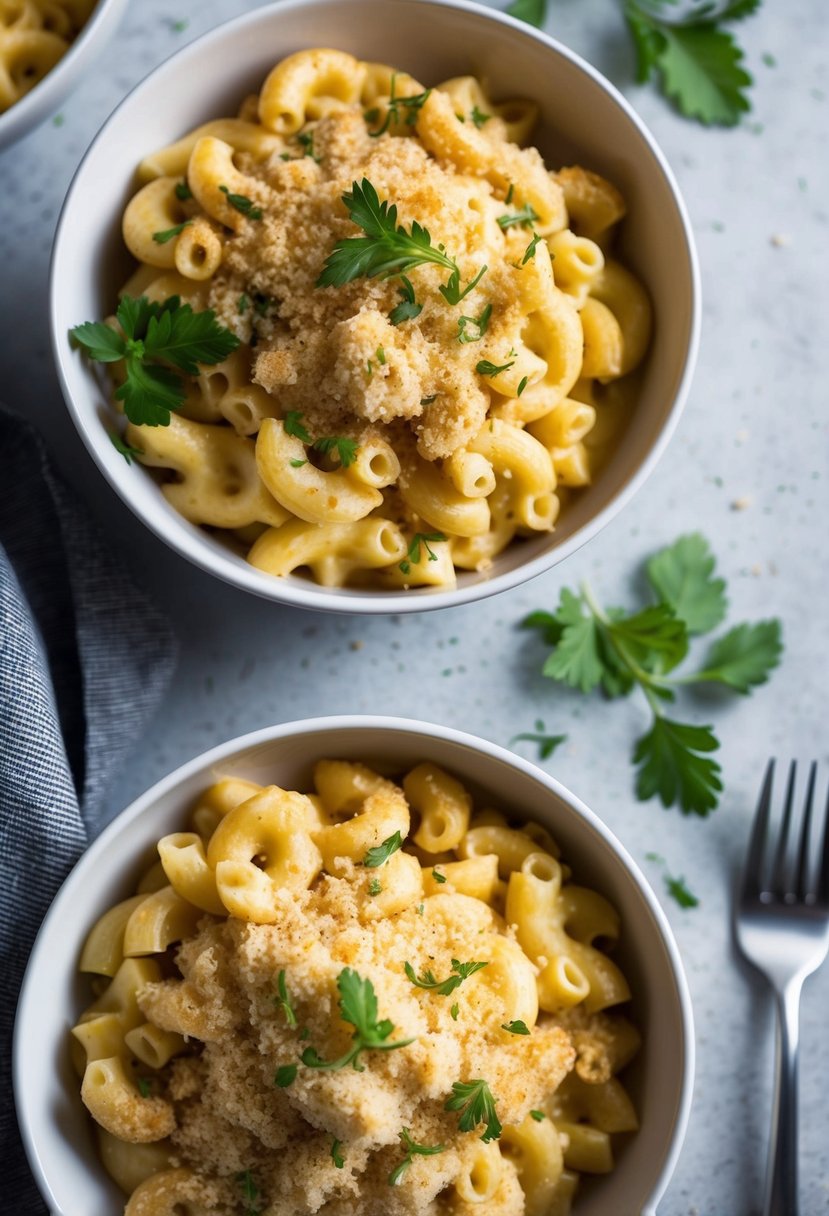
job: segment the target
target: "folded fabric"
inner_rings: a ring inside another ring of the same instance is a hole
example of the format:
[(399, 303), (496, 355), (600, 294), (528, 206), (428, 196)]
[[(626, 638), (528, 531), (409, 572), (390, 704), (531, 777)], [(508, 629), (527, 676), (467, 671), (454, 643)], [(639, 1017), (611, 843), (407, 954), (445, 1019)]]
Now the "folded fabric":
[(61, 882), (101, 823), (103, 797), (128, 748), (133, 747), (166, 691), (175, 665), (175, 641), (168, 625), (138, 588), (96, 529), (85, 510), (52, 470), (41, 440), (31, 426), (0, 407), (0, 964), (4, 981), (0, 995), (0, 1155), (4, 1165), (3, 1212), (10, 1216), (29, 1216), (47, 1212), (23, 1154), (11, 1094), (11, 1039), (18, 992), (35, 934)]

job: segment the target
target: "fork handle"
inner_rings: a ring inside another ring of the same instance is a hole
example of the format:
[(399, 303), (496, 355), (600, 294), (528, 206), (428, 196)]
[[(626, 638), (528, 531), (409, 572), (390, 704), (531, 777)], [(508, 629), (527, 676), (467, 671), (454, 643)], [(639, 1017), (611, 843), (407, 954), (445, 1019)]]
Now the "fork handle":
[(802, 979), (798, 976), (777, 993), (777, 1032), (775, 1092), (764, 1216), (798, 1216), (798, 1061), (799, 1013)]

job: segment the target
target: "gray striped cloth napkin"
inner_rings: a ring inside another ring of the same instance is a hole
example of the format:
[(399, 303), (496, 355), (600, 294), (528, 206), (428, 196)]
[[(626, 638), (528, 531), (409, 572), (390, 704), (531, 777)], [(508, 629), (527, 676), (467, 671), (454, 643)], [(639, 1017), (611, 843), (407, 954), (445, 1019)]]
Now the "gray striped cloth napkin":
[(47, 1212), (27, 1165), (19, 1137), (11, 1094), (11, 1038), (17, 996), (33, 938), (62, 880), (99, 827), (103, 796), (128, 748), (133, 747), (167, 689), (175, 664), (175, 643), (168, 625), (135, 585), (76, 500), (52, 470), (41, 441), (29, 424), (0, 409), (0, 976), (0, 1156), (4, 1169), (2, 1212), (8, 1216), (31, 1216)]

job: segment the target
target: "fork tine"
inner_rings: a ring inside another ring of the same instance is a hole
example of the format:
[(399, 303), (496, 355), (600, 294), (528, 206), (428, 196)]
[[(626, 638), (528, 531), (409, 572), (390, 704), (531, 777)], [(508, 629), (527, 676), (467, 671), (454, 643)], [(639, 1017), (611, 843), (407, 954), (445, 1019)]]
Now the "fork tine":
[(777, 897), (782, 899), (788, 892), (787, 885), (789, 841), (792, 817), (796, 771), (796, 762), (792, 761), (790, 765), (785, 798), (783, 818), (778, 840), (770, 888), (771, 892)]
[(796, 896), (800, 902), (805, 902), (810, 892), (810, 878), (809, 851), (814, 792), (817, 772), (817, 762), (813, 761), (810, 766), (804, 810), (802, 820), (799, 845), (795, 889)]
[(818, 901), (825, 905), (829, 904), (829, 792), (828, 790), (824, 818), (824, 825), (822, 847), (821, 852), (822, 856), (817, 893)]
[(754, 819), (750, 843), (745, 865), (743, 883), (743, 896), (748, 897), (757, 897), (763, 889), (763, 865), (768, 829), (775, 764), (775, 760), (771, 759), (768, 763)]

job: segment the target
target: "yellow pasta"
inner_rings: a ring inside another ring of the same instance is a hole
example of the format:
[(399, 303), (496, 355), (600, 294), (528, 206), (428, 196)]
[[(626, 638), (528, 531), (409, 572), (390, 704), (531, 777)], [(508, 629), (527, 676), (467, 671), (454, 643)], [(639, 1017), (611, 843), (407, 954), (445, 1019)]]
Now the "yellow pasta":
[(87, 22), (97, 0), (0, 0), (0, 115), (39, 84), (66, 53)]

